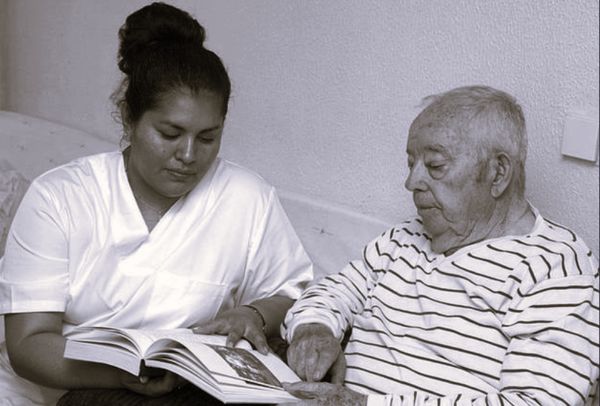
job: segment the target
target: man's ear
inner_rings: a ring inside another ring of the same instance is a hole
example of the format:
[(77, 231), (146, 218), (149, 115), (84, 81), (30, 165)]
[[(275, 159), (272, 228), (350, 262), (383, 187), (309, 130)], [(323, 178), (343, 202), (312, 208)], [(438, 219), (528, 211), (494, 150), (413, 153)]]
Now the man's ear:
[(513, 170), (513, 163), (511, 158), (504, 152), (498, 152), (492, 160), (490, 167), (492, 172), (491, 195), (495, 198), (499, 198), (505, 191), (511, 183), (514, 171)]

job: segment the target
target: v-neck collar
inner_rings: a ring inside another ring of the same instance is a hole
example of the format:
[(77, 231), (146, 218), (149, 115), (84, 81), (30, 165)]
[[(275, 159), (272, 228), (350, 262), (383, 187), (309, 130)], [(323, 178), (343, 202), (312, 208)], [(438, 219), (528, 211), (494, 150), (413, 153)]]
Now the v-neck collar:
[[(186, 230), (192, 222), (192, 217), (202, 216), (210, 205), (207, 191), (220, 161), (218, 157), (197, 185), (187, 194), (178, 199), (159, 220), (152, 230), (149, 230), (139, 208), (125, 170), (124, 156), (120, 152), (116, 168), (115, 179), (116, 189), (110, 190), (113, 209), (111, 225), (114, 238), (121, 256), (126, 256), (137, 250), (152, 253), (157, 265), (162, 263), (162, 259), (172, 253), (172, 248), (177, 246), (176, 239), (185, 238)], [(177, 233), (170, 232), (171, 229), (177, 229)], [(185, 204), (192, 199), (193, 204)], [(156, 249), (158, 245), (161, 249)]]

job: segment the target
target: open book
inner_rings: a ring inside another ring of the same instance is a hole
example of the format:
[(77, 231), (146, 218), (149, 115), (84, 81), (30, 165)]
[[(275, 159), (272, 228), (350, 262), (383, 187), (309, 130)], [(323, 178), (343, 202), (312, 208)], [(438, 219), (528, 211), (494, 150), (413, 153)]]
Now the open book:
[(226, 336), (193, 334), (190, 329), (160, 330), (140, 330), (105, 327), (80, 327), (68, 336), (64, 355), (67, 358), (108, 364), (124, 370), (134, 375), (139, 375), (142, 363), (146, 366), (168, 370), (182, 377), (224, 403), (278, 403), (298, 400), (282, 388), (281, 382), (294, 382), (300, 380), (294, 372), (272, 352), (265, 356), (252, 349), (249, 343), (243, 340), (234, 348), (225, 347)]

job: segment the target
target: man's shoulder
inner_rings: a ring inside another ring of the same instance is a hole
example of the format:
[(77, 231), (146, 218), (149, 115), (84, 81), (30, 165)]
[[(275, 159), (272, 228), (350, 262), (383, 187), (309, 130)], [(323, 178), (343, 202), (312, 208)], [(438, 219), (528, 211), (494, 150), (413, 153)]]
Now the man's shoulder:
[(583, 254), (591, 254), (591, 250), (584, 240), (574, 231), (567, 227), (544, 217), (541, 227), (537, 228), (531, 236), (532, 240), (548, 249), (551, 249), (559, 252)]
[(371, 253), (379, 257), (387, 257), (393, 260), (400, 257), (407, 259), (408, 257), (425, 255), (426, 259), (436, 255), (431, 250), (431, 239), (424, 229), (423, 224), (421, 219), (417, 217), (412, 217), (388, 229), (370, 241), (366, 248), (366, 253)]
[(380, 244), (384, 242), (394, 245), (402, 245), (409, 244), (421, 246), (423, 245), (428, 246), (431, 239), (424, 229), (422, 220), (418, 217), (407, 218), (405, 221), (396, 224), (379, 235), (372, 240), (372, 244), (376, 242)]
[(597, 260), (589, 247), (582, 238), (569, 228), (554, 221), (539, 216), (533, 231), (526, 235), (506, 238), (510, 248), (521, 255), (526, 266), (533, 268), (545, 269), (549, 278), (596, 274), (598, 265)]

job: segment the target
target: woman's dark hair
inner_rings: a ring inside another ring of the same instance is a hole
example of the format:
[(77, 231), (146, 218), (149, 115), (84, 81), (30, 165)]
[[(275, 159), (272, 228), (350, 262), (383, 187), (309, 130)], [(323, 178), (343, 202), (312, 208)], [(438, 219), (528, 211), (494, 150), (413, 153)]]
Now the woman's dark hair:
[(231, 88), (229, 77), (221, 60), (216, 54), (204, 47), (205, 30), (190, 14), (170, 5), (157, 2), (144, 7), (129, 15), (119, 31), (120, 45), (118, 59), (119, 69), (126, 75), (112, 98), (119, 109), (122, 121), (128, 124), (137, 122), (146, 111), (155, 107), (162, 97), (176, 89), (188, 89), (192, 92), (208, 91), (221, 95), (223, 100), (222, 113), (226, 116)]

